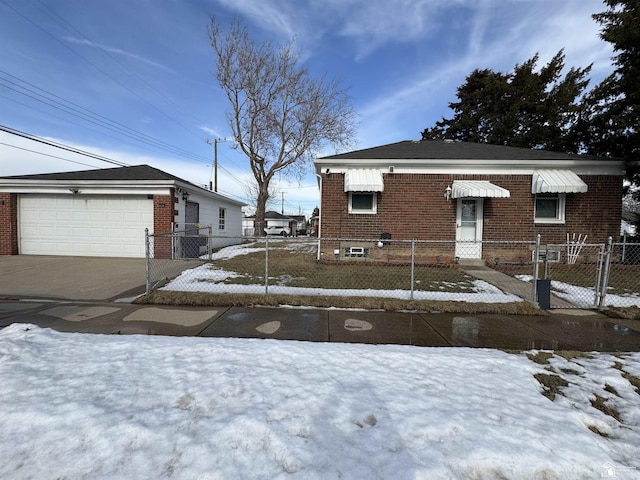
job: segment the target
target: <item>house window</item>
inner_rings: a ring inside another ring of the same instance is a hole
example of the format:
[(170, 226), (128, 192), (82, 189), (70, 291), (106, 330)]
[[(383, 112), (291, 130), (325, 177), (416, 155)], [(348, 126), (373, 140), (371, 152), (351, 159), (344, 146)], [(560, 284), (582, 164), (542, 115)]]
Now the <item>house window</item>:
[(535, 223), (565, 223), (565, 194), (537, 194), (535, 200)]
[(225, 230), (225, 211), (227, 211), (223, 208), (219, 208), (219, 230)]
[(349, 213), (360, 214), (375, 214), (377, 211), (377, 197), (376, 193), (370, 192), (349, 192)]

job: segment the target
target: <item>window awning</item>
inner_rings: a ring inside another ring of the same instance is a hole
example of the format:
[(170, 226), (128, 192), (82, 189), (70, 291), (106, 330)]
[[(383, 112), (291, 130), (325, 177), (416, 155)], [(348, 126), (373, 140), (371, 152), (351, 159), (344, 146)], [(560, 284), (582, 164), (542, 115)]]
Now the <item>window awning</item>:
[(344, 192), (382, 192), (384, 188), (382, 172), (380, 170), (372, 169), (354, 169), (346, 171), (345, 175)]
[(467, 197), (484, 198), (510, 198), (510, 191), (494, 184), (488, 181), (454, 181), (452, 185), (452, 198), (463, 198)]
[(583, 182), (577, 174), (570, 170), (538, 170), (534, 171), (532, 179), (532, 194), (549, 193), (583, 193), (587, 192), (588, 188), (587, 184)]

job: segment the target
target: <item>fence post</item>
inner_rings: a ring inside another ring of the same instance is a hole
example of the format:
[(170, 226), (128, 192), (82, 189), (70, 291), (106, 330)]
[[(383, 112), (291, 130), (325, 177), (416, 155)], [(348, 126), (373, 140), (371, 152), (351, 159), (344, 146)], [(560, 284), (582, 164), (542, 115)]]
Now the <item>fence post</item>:
[(209, 225), (208, 228), (209, 233), (208, 234), (207, 251), (208, 249), (208, 260), (211, 261), (212, 259), (212, 242), (213, 240), (212, 225)]
[(145, 228), (145, 260), (146, 258), (145, 265), (145, 277), (146, 285), (145, 294), (149, 295), (151, 286), (150, 283), (150, 247), (149, 232), (148, 228)]
[(596, 271), (596, 275), (594, 301), (593, 306), (596, 307), (599, 305), (601, 296), (601, 288), (602, 278), (603, 266), (605, 259), (605, 248), (604, 244), (600, 244), (599, 247), (598, 259)]
[(535, 250), (534, 255), (533, 270), (532, 293), (532, 301), (537, 303), (537, 283), (539, 275), (539, 258), (540, 250), (541, 236), (539, 233), (536, 237)]
[(268, 269), (269, 261), (268, 256), (269, 250), (269, 240), (268, 242), (269, 237), (265, 235), (265, 296), (268, 295), (268, 287), (269, 267)]
[(411, 281), (410, 296), (410, 300), (413, 301), (414, 297), (414, 286), (415, 280), (414, 282), (415, 274), (415, 239), (412, 239), (411, 244)]
[(612, 239), (611, 235), (608, 239), (607, 247), (605, 255), (604, 272), (602, 280), (602, 286), (600, 290), (600, 297), (598, 305), (597, 305), (599, 309), (604, 308), (607, 291), (610, 270), (610, 266), (612, 257)]

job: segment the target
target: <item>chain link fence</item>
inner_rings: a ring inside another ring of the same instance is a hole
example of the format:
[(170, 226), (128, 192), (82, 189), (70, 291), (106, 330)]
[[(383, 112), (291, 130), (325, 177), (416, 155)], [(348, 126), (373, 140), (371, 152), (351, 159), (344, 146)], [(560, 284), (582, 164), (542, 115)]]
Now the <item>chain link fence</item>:
[(605, 273), (605, 295), (603, 299), (602, 306), (628, 307), (640, 307), (640, 238), (633, 242), (628, 242), (626, 238), (624, 242), (610, 244), (610, 250), (608, 267)]
[(207, 227), (194, 231), (147, 235), (147, 292), (156, 289), (217, 294), (300, 295), (392, 298), (406, 300), (424, 300), (499, 303), (538, 299), (540, 286), (547, 280), (551, 307), (593, 308), (610, 305), (629, 306), (640, 304), (640, 244), (588, 244), (581, 242), (547, 245), (536, 242), (472, 242), (377, 239), (354, 239), (302, 237), (223, 237), (211, 235)]

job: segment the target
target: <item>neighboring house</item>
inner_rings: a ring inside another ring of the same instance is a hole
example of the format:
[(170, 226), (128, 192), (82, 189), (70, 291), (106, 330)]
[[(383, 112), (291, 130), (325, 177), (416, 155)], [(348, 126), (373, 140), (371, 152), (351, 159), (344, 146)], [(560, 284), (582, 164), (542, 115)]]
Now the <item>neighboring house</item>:
[[(291, 232), (295, 235), (298, 223), (294, 218), (279, 213), (275, 211), (267, 211), (265, 214), (265, 218), (266, 228), (274, 226), (285, 227), (289, 228)], [(251, 236), (255, 235), (260, 236), (261, 232), (255, 232), (255, 215), (253, 216), (248, 216), (243, 218), (243, 229), (245, 236)]]
[[(45, 174), (4, 177), (0, 178), (0, 219), (3, 225), (0, 235), (0, 255), (31, 254), (40, 255), (98, 256), (117, 257), (145, 257), (145, 229), (157, 233), (194, 229), (196, 225), (211, 225), (217, 248), (237, 241), (220, 237), (240, 237), (243, 203), (202, 188), (168, 173), (146, 165), (127, 167)], [(154, 239), (154, 258), (171, 258), (177, 256), (170, 237)]]
[[(539, 233), (544, 244), (566, 242), (566, 233), (588, 235), (588, 242), (605, 242), (610, 235), (616, 240), (620, 232), (624, 164), (620, 160), (493, 145), (450, 141), (405, 141), (321, 158), (314, 161), (321, 189), (321, 201), (319, 233), (320, 238), (418, 240), (444, 240), (455, 244), (456, 249), (445, 254), (448, 258), (488, 258), (496, 252), (483, 252), (483, 241), (533, 241)], [(336, 255), (349, 257), (349, 249), (335, 242), (321, 242), (319, 254), (331, 259)], [(376, 243), (360, 246), (373, 256), (377, 255)]]
[[(301, 231), (307, 232), (307, 225), (306, 216), (302, 215), (291, 215), (290, 217), (294, 220), (296, 221), (296, 228), (297, 232), (303, 232)], [(295, 235), (296, 231), (294, 231)]]

